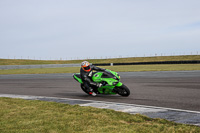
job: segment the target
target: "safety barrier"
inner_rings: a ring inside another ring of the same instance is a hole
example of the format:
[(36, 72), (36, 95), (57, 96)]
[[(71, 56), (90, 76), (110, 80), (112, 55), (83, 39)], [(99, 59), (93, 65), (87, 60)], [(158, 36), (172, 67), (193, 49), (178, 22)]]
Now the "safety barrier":
[(98, 63), (92, 65), (101, 66), (108, 66), (123, 65), (144, 65), (159, 64), (200, 64), (200, 60), (195, 60), (193, 61), (163, 61), (149, 62), (140, 62), (126, 63)]

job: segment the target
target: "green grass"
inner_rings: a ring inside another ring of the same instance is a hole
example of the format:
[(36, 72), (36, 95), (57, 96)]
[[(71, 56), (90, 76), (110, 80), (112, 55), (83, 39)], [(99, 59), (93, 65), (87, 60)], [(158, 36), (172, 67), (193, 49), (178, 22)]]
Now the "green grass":
[[(184, 56), (166, 56), (148, 57), (136, 57), (124, 58), (106, 59), (88, 59), (89, 62), (94, 63), (121, 63), (138, 62), (147, 62), (164, 61), (178, 61), (195, 60), (200, 60), (200, 55), (186, 55)], [(48, 64), (70, 64), (79, 63), (79, 64), (84, 60), (71, 60), (67, 61), (61, 60), (30, 60), (12, 59), (0, 59), (0, 65), (31, 65)]]
[(200, 133), (200, 127), (189, 125), (179, 124), (165, 120), (161, 119), (153, 119), (139, 114), (133, 115), (126, 113), (121, 112), (117, 112), (113, 110), (103, 109), (99, 109), (91, 107), (81, 107), (78, 105), (71, 105), (53, 102), (37, 101), (17, 99), (5, 98), (0, 98), (0, 132), (2, 133), (17, 132), (15, 133), (29, 132), (33, 132), (38, 133), (42, 132), (55, 133), (66, 133), (81, 132), (86, 133), (91, 132), (100, 133), (104, 132), (115, 133), (145, 133), (149, 132), (156, 133), (171, 133), (175, 132), (184, 133)]
[[(143, 71), (179, 71), (196, 70), (200, 70), (200, 64), (168, 64), (170, 65), (165, 64), (163, 65), (136, 65), (118, 66), (102, 66), (102, 68), (106, 68), (117, 72), (126, 72)], [(7, 74), (40, 74), (57, 73), (76, 73), (80, 71), (80, 67), (67, 67), (63, 68), (46, 68), (28, 69), (16, 69), (0, 70), (0, 75)]]

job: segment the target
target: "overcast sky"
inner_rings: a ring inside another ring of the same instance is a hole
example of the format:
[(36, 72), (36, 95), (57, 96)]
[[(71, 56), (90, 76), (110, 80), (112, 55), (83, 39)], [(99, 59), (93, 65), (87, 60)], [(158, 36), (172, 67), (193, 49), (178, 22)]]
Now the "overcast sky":
[(16, 58), (55, 59), (94, 58), (128, 56), (149, 56), (157, 54), (157, 55), (184, 54), (200, 54), (200, 0), (0, 0), (0, 58)]

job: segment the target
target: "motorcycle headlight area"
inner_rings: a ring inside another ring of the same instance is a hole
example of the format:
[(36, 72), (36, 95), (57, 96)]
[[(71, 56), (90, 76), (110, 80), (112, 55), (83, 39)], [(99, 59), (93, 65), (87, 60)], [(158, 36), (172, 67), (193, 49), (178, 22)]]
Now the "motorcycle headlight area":
[(119, 77), (120, 80), (120, 76), (117, 72), (117, 76)]

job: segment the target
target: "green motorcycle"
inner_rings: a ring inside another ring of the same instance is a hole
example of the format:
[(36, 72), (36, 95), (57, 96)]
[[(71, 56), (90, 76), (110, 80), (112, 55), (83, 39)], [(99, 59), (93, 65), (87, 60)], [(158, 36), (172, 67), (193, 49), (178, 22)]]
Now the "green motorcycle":
[[(130, 95), (130, 91), (124, 84), (120, 82), (120, 77), (118, 73), (107, 69), (106, 70), (105, 72), (93, 72), (92, 79), (92, 81), (104, 84), (99, 88), (93, 88), (96, 93), (99, 94), (113, 94), (111, 95), (118, 94), (126, 97)], [(82, 80), (80, 76), (80, 73), (77, 73), (73, 74), (74, 79), (80, 83), (83, 91), (88, 94), (86, 90)]]

